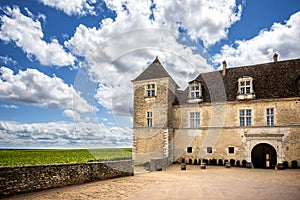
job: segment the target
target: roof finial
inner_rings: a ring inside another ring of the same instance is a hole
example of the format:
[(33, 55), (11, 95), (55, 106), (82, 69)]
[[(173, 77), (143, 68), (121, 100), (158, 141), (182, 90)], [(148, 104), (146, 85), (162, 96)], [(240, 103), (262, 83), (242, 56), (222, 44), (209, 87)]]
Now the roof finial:
[(159, 58), (158, 60), (158, 56), (156, 56), (155, 61), (154, 59), (153, 63), (160, 63)]

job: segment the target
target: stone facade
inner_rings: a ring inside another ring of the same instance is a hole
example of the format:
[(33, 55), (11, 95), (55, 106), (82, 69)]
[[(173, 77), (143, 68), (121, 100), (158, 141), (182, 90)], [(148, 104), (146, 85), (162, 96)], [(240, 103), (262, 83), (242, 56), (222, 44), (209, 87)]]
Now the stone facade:
[[(261, 100), (255, 100), (244, 102), (228, 102), (225, 104), (220, 104), (182, 105), (174, 106), (174, 123), (173, 125), (175, 133), (174, 160), (180, 162), (183, 158), (186, 160), (193, 159), (219, 159), (228, 160), (232, 159), (251, 162), (251, 149), (256, 145), (260, 143), (266, 143), (272, 145), (276, 150), (278, 163), (285, 161), (291, 162), (293, 160), (300, 160), (300, 106), (300, 98), (291, 98), (287, 99)], [(239, 109), (248, 108), (252, 110), (252, 126), (246, 127), (240, 127), (239, 122)], [(200, 111), (201, 127), (197, 129), (193, 129), (189, 128), (189, 111)], [(267, 126), (265, 110), (270, 107), (274, 108), (275, 112), (274, 123), (277, 126)], [(228, 147), (235, 147), (235, 154), (228, 153)], [(186, 153), (187, 146), (192, 147), (192, 153)], [(213, 147), (212, 153), (207, 153), (207, 147)]]
[[(184, 91), (180, 91), (170, 75), (166, 72), (157, 57), (154, 62), (139, 76), (133, 81), (134, 87), (134, 116), (133, 128), (134, 132), (133, 155), (134, 164), (142, 164), (155, 159), (168, 159), (167, 163), (178, 162), (196, 162), (206, 160), (231, 160), (250, 163), (255, 167), (270, 168), (275, 168), (277, 164), (287, 162), (290, 167), (293, 162), (300, 163), (300, 60), (283, 61), (243, 67), (226, 69), (226, 62), (223, 62), (223, 70), (199, 75)], [(155, 84), (155, 95), (146, 92), (149, 84)], [(151, 124), (149, 127), (147, 112), (151, 111)], [(197, 119), (191, 120), (194, 113)]]
[(34, 165), (22, 166), (4, 167), (0, 167), (0, 198), (31, 192), (52, 188), (85, 183), (100, 180), (125, 176), (129, 176), (133, 175), (133, 169), (132, 160), (124, 161), (97, 162), (85, 163), (64, 164), (44, 165)]
[[(133, 142), (133, 160), (135, 161), (139, 160), (139, 162), (143, 163), (151, 160), (152, 159), (161, 159), (171, 157), (169, 154), (170, 146), (169, 144), (173, 138), (168, 134), (173, 131), (169, 129), (172, 123), (171, 119), (172, 109), (172, 103), (175, 98), (175, 90), (176, 84), (169, 78), (162, 78), (160, 79), (152, 79), (151, 82), (147, 81), (141, 81), (135, 82), (134, 91), (134, 105), (135, 111), (133, 119), (134, 120), (135, 128)], [(145, 96), (145, 85), (153, 83), (154, 81), (156, 85), (156, 96), (150, 97)], [(151, 111), (153, 116), (152, 120), (153, 125), (150, 130), (147, 124), (147, 111)]]

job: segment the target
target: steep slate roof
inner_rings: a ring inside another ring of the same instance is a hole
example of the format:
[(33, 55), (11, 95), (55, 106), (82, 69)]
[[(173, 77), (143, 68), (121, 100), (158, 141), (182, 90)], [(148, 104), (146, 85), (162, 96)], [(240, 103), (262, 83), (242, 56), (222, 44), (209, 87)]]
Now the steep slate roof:
[[(291, 60), (267, 63), (234, 68), (226, 68), (226, 76), (222, 76), (222, 70), (201, 74), (197, 78), (190, 82), (190, 83), (194, 81), (201, 82), (203, 99), (203, 102), (213, 102), (236, 101), (236, 98), (238, 90), (238, 79), (244, 76), (249, 76), (253, 78), (253, 86), (256, 97), (255, 99), (270, 99), (275, 98), (300, 97), (300, 59), (294, 59), (296, 60)], [(189, 88), (188, 88), (183, 92), (178, 92), (174, 104), (183, 104), (187, 103)]]
[(156, 59), (135, 79), (132, 81), (138, 81), (152, 79), (163, 78), (168, 77), (172, 79), (173, 80), (172, 78), (165, 69), (160, 62), (157, 56)]

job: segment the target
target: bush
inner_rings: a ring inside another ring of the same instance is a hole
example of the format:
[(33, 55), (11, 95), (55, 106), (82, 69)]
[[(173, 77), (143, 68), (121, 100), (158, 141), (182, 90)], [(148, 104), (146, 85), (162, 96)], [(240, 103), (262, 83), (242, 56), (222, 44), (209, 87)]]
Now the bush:
[(231, 166), (235, 166), (235, 159), (230, 159), (230, 164)]
[(237, 160), (236, 163), (236, 167), (240, 167), (240, 160)]
[(246, 167), (247, 161), (246, 160), (242, 160), (242, 167)]
[(223, 160), (221, 159), (218, 160), (218, 165), (221, 166), (223, 166)]
[(284, 161), (283, 164), (284, 169), (287, 169), (288, 167), (288, 162), (286, 161)]
[(298, 162), (295, 160), (294, 159), (291, 163), (292, 168), (294, 169), (298, 168)]

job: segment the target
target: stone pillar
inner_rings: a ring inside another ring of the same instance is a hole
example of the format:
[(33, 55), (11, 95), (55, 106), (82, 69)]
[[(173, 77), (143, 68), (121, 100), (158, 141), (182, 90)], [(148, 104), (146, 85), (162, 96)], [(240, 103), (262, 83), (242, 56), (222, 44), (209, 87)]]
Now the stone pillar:
[(247, 142), (246, 153), (246, 161), (251, 163), (251, 142), (252, 141), (248, 140), (247, 140), (246, 144)]
[(277, 148), (277, 163), (282, 163), (283, 161), (283, 157), (282, 146), (282, 142), (280, 141), (278, 141)]

